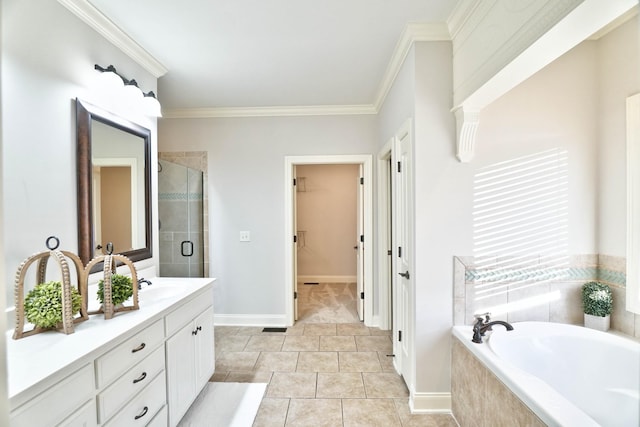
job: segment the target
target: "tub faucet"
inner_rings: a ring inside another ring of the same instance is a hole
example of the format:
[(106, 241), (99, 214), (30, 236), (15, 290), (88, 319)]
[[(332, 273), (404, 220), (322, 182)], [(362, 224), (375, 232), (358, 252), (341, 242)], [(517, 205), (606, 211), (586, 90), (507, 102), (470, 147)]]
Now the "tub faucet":
[[(473, 327), (473, 335), (472, 342), (477, 343), (483, 343), (482, 336), (484, 336), (486, 331), (492, 330), (492, 326), (498, 324), (505, 326), (506, 330), (510, 331), (514, 329), (512, 325), (507, 322), (498, 320), (495, 321), (485, 321), (485, 319), (478, 317)], [(486, 319), (488, 320), (488, 315)]]
[(151, 281), (147, 279), (141, 278), (137, 281), (138, 286), (138, 290), (142, 289), (142, 284), (144, 283), (148, 286), (152, 285)]

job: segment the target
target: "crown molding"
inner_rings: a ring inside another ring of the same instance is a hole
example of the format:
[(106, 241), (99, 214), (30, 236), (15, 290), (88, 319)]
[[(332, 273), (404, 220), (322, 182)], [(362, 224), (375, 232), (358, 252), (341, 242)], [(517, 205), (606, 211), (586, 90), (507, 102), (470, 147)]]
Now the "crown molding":
[(445, 23), (408, 23), (405, 28), (395, 48), (380, 85), (375, 98), (374, 104), (376, 112), (380, 109), (394, 82), (401, 68), (404, 61), (414, 42), (427, 41), (450, 41), (451, 37), (449, 31)]
[(404, 61), (414, 42), (427, 41), (450, 41), (451, 39), (447, 26), (443, 23), (408, 23), (398, 41), (379, 87), (373, 104), (349, 105), (329, 105), (309, 106), (261, 107), (207, 108), (163, 109), (163, 118), (215, 118), (238, 117), (305, 116), (338, 115), (369, 115), (378, 113), (400, 70)]
[(614, 20), (592, 35), (587, 40), (597, 40), (603, 37), (609, 33), (633, 18), (638, 15), (639, 10), (640, 6), (637, 4), (626, 12)]
[(316, 116), (339, 115), (370, 115), (375, 114), (379, 111), (372, 105), (366, 104), (360, 105), (331, 105), (309, 106), (257, 107), (199, 108), (163, 109), (163, 118), (226, 118), (249, 117), (267, 117), (290, 116)]
[(168, 69), (164, 66), (149, 53), (95, 7), (86, 0), (58, 0), (58, 2), (99, 33), (132, 59), (155, 77), (159, 78), (168, 72)]

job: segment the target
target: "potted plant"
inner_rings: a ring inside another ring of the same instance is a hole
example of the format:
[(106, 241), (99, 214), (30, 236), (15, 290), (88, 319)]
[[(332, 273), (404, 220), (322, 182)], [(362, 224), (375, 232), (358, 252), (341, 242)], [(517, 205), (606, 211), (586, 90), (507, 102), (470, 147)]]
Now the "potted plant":
[[(56, 328), (63, 322), (62, 297), (62, 283), (58, 281), (51, 281), (39, 284), (29, 291), (24, 301), (25, 316), (26, 320), (37, 327), (44, 328)], [(82, 303), (82, 299), (77, 289), (71, 287), (72, 311), (74, 315), (80, 311)]]
[(596, 282), (587, 282), (582, 287), (582, 299), (584, 315), (584, 323), (586, 327), (603, 331), (607, 331), (610, 326), (610, 316), (613, 306), (613, 299), (611, 290), (608, 285), (603, 284)]
[[(111, 288), (112, 302), (115, 307), (123, 303), (133, 295), (133, 287), (131, 278), (127, 276), (118, 274), (113, 274), (111, 277)], [(104, 280), (99, 280), (97, 295), (99, 301), (104, 304)]]

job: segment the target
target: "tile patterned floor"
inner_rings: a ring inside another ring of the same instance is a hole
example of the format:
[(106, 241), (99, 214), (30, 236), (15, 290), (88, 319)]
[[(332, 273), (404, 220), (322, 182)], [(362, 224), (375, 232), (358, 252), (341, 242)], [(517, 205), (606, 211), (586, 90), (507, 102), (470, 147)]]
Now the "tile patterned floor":
[(262, 382), (268, 385), (253, 426), (257, 427), (314, 426), (338, 426), (389, 427), (393, 426), (456, 427), (456, 421), (449, 415), (410, 414), (408, 404), (408, 391), (403, 380), (394, 370), (391, 359), (392, 344), (389, 332), (367, 327), (360, 323), (298, 323), (283, 333), (263, 332), (261, 327), (216, 326), (216, 372), (210, 381), (243, 382)]
[(320, 283), (316, 285), (306, 285), (303, 283), (298, 283), (298, 323), (350, 323), (359, 321), (356, 306), (356, 283)]

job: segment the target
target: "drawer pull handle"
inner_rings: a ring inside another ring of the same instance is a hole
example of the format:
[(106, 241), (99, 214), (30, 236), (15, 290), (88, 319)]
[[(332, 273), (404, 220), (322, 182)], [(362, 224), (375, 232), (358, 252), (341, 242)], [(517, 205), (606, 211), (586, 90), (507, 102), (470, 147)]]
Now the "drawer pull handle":
[(139, 377), (133, 380), (133, 384), (135, 384), (139, 382), (144, 380), (146, 378), (147, 374), (148, 373), (144, 372)]
[(148, 408), (149, 407), (145, 406), (140, 414), (135, 416), (134, 419), (137, 420), (143, 417), (147, 414), (148, 410)]
[(203, 327), (199, 326), (194, 330), (192, 331), (192, 335), (197, 335), (199, 331), (203, 330), (202, 329), (202, 328)]
[(133, 351), (130, 352), (134, 353), (140, 351), (144, 349), (146, 345), (145, 343), (141, 343), (139, 346), (131, 350)]

